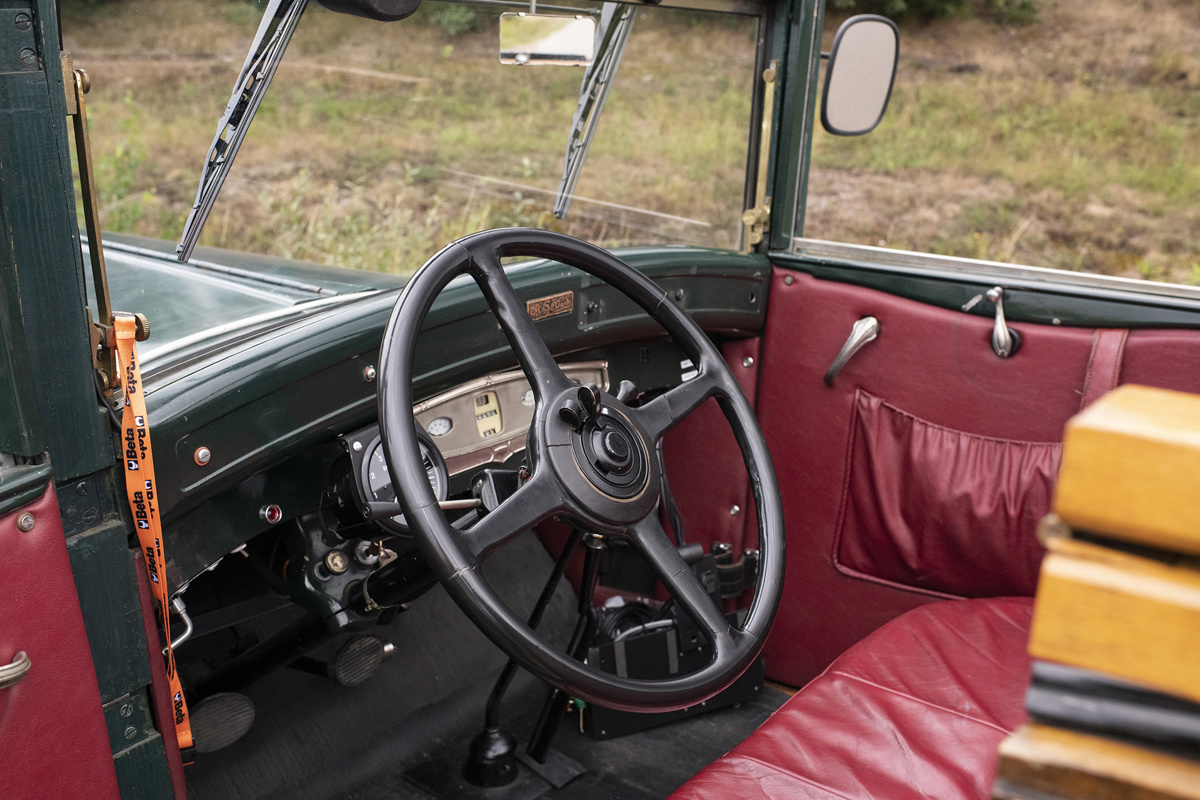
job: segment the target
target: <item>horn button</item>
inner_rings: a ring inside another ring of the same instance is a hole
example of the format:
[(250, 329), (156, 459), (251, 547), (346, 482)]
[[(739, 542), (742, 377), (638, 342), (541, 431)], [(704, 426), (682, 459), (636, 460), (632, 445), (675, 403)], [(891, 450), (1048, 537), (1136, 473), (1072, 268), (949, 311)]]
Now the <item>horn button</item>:
[(658, 494), (646, 488), (657, 485), (657, 463), (650, 458), (643, 431), (621, 403), (605, 395), (593, 383), (566, 392), (554, 403), (559, 413), (548, 418), (545, 429), (548, 456), (563, 485), (573, 497), (598, 518), (613, 524), (625, 524), (640, 519), (652, 510)]
[(577, 435), (572, 437), (572, 444), (579, 466), (589, 481), (604, 493), (623, 499), (633, 498), (644, 489), (648, 469), (643, 448), (639, 447), (637, 434), (628, 427), (625, 421), (605, 408), (595, 417), (586, 421)]

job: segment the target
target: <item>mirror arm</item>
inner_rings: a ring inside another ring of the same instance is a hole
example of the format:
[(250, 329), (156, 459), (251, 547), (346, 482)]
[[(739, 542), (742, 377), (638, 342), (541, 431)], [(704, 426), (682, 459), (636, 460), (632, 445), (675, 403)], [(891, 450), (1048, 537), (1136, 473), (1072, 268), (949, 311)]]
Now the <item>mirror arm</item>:
[(563, 176), (559, 187), (554, 210), (557, 219), (565, 218), (601, 114), (631, 33), (636, 12), (636, 5), (620, 6), (616, 3), (606, 2), (603, 7), (597, 37), (596, 57), (585, 73), (582, 83), (578, 105), (573, 120), (565, 155)]

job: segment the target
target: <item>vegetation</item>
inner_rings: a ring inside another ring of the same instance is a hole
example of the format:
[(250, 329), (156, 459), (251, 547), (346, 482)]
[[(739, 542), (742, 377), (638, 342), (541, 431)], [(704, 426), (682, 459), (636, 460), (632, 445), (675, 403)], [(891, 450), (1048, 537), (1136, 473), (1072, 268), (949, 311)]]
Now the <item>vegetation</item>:
[[(576, 202), (565, 222), (550, 213), (580, 76), (576, 69), (498, 69), (492, 13), (481, 15), (486, 31), (456, 30), (438, 4), (428, 3), (412, 21), (384, 26), (310, 9), (205, 231), (202, 242), (363, 268), (410, 271), (447, 241), (476, 229), (509, 224), (547, 225), (610, 245), (650, 239), (734, 246), (738, 230), (754, 30), (710, 15), (643, 11), (577, 192), (628, 208)], [(1190, 0), (1148, 0), (1134, 8), (1114, 0), (1081, 5), (1043, 0), (1039, 22), (995, 21), (1022, 8), (1022, 0), (992, 0), (937, 21), (911, 19), (901, 24), (901, 62), (891, 107), (876, 132), (849, 140), (816, 133), (805, 232), (814, 237), (1152, 279), (1200, 283), (1200, 66), (1193, 46), (1200, 27)], [(89, 100), (105, 228), (176, 239), (193, 200), (203, 156), (261, 12), (253, 3), (188, 1), (113, 0), (100, 4), (74, 0), (64, 7), (66, 46), (95, 79)], [(652, 209), (677, 219), (652, 218), (635, 209)], [(831, 33), (842, 19), (832, 12), (825, 28)]]
[[(204, 243), (363, 268), (410, 272), (446, 242), (482, 228), (511, 225), (551, 227), (610, 245), (662, 240), (737, 246), (756, 31), (751, 21), (700, 23), (691, 14), (681, 23), (692, 35), (679, 42), (679, 29), (662, 19), (679, 13), (652, 9), (643, 12), (583, 174), (569, 218), (560, 222), (551, 214), (582, 72), (565, 68), (501, 68), (497, 63), (495, 11), (482, 12), (488, 31), (449, 34), (445, 4), (429, 3), (412, 19), (386, 26), (310, 7), (257, 116), (202, 238)], [(215, 15), (202, 0), (176, 0), (167, 4), (127, 1), (109, 3), (101, 14), (90, 7), (69, 6), (64, 28), (78, 64), (90, 70), (95, 88), (88, 100), (94, 141), (101, 155), (102, 224), (106, 228), (177, 239), (194, 198), (202, 161), (260, 15), (251, 3), (226, 2)]]
[(1118, 2), (1048, 6), (1041, 24), (1013, 28), (970, 17), (901, 27), (901, 62), (891, 105), (879, 129), (852, 140), (816, 135), (806, 230), (810, 236), (1066, 269), (1196, 283), (1200, 262), (1200, 65), (1189, 44), (1200, 32), (1193, 5), (1182, 0), (1151, 0), (1135, 8)]

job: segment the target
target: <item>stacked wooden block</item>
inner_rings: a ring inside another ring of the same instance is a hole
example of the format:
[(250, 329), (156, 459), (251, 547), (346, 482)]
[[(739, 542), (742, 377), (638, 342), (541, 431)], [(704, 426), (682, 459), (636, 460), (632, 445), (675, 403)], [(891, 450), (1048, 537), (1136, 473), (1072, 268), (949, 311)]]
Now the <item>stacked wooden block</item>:
[(992, 791), (995, 800), (1099, 800), (1200, 800), (1200, 396), (1127, 385), (1107, 395), (1068, 423), (1053, 516), (1043, 523), (1043, 537), (1049, 551), (1042, 567), (1029, 649), (1035, 660), (1033, 681), (1025, 701), (1031, 721), (1001, 743), (998, 779)]

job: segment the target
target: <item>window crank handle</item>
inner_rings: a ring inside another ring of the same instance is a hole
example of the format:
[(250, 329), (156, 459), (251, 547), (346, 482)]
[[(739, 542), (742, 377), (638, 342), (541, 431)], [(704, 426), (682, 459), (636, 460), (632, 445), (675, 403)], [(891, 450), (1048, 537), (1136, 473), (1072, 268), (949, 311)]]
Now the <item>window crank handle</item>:
[(823, 380), (827, 386), (833, 386), (834, 379), (850, 358), (854, 355), (865, 345), (877, 338), (880, 331), (880, 322), (873, 316), (866, 316), (855, 322), (850, 335), (826, 373)]

